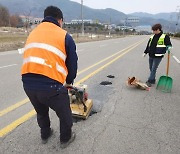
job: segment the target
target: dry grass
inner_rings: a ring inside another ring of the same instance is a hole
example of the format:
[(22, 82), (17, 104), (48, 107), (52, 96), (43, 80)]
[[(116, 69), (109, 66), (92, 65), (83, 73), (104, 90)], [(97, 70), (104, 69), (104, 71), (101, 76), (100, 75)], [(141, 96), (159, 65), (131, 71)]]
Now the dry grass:
[(73, 38), (76, 43), (86, 42), (97, 41), (110, 39), (122, 37), (123, 36), (117, 35), (111, 35), (111, 38), (109, 35), (105, 35), (91, 34), (87, 34), (83, 36), (80, 35), (80, 36), (76, 34), (72, 35)]
[(0, 32), (0, 43), (7, 42), (14, 42), (25, 41), (27, 37), (26, 35), (11, 35), (13, 34), (9, 35), (4, 35), (6, 36), (2, 35), (1, 34)]
[[(16, 28), (0, 27), (0, 52), (3, 51), (18, 50), (16, 49), (24, 47), (25, 42), (27, 38), (28, 34), (25, 30)], [(73, 34), (72, 36), (76, 43), (85, 42), (94, 41), (103, 40), (107, 39), (121, 37), (119, 36), (114, 36), (116, 35), (109, 37), (110, 36), (101, 35), (87, 34), (83, 36), (80, 34)]]
[(5, 27), (0, 27), (0, 51), (6, 51), (15, 50), (24, 46), (24, 43), (27, 37), (27, 34), (24, 29), (19, 28)]
[(4, 33), (1, 32), (0, 35), (0, 51), (6, 51), (15, 50), (24, 46), (24, 43), (27, 37), (27, 35), (26, 34), (10, 33), (9, 32), (4, 34)]

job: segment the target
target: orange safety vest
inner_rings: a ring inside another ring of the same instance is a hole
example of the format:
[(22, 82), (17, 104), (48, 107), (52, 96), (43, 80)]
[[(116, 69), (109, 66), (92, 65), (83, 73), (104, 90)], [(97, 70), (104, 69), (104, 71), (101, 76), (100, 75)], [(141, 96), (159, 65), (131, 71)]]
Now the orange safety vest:
[(58, 81), (63, 84), (65, 82), (68, 72), (67, 68), (65, 64), (66, 57), (65, 42), (65, 37), (67, 32), (56, 25), (52, 23), (48, 22), (43, 22), (34, 29), (30, 34), (26, 42), (26, 44), (24, 48), (23, 64), (21, 72), (21, 74), (31, 73), (43, 75), (55, 80)]

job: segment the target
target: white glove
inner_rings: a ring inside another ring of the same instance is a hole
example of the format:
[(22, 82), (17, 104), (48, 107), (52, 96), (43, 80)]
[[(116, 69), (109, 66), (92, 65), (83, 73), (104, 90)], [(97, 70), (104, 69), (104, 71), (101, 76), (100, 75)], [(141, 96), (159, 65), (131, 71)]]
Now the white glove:
[(18, 53), (21, 54), (25, 53), (24, 52), (24, 48), (20, 48), (19, 50), (18, 48)]
[(145, 53), (143, 53), (142, 57), (144, 57), (148, 54)]

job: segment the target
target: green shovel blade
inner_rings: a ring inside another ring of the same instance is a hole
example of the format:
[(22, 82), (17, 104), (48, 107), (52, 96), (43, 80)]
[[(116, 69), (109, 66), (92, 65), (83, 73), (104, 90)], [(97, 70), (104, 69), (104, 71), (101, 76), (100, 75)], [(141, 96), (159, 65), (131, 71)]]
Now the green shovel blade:
[(171, 92), (173, 81), (173, 79), (171, 77), (167, 76), (161, 76), (159, 79), (156, 89), (161, 90), (163, 92)]

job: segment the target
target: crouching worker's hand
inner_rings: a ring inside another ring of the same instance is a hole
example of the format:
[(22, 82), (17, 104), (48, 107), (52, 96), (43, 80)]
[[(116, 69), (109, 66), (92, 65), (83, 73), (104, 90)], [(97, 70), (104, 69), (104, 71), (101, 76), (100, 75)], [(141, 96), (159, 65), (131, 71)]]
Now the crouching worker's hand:
[(145, 57), (146, 55), (146, 53), (143, 53), (142, 57)]
[(72, 87), (72, 84), (68, 84), (66, 83), (65, 82), (64, 87), (68, 88)]

